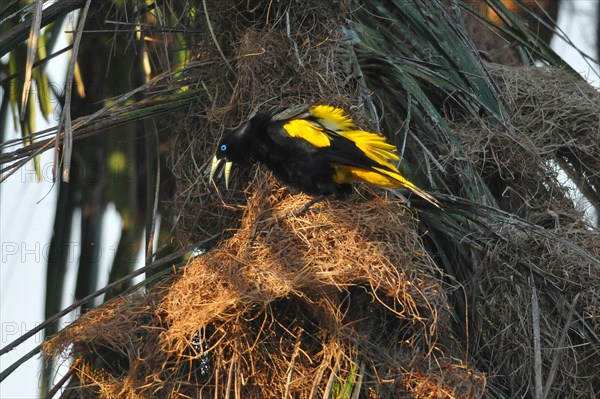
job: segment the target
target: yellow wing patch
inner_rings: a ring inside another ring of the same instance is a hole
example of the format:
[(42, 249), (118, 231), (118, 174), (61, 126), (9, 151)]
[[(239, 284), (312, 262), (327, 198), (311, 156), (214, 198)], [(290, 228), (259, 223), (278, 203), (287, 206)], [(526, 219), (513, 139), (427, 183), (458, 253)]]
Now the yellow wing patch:
[(327, 129), (338, 132), (346, 130), (351, 130), (355, 128), (354, 122), (346, 114), (344, 110), (328, 105), (317, 105), (310, 108), (311, 115), (317, 118), (318, 122)]
[(330, 146), (332, 137), (338, 135), (353, 142), (359, 150), (378, 165), (367, 168), (336, 164), (332, 165), (334, 169), (333, 181), (339, 184), (346, 184), (355, 181), (362, 181), (388, 188), (404, 187), (421, 197), (435, 206), (441, 208), (440, 204), (434, 197), (417, 187), (411, 182), (402, 176), (392, 162), (401, 160), (396, 153), (396, 146), (387, 142), (384, 136), (374, 133), (357, 129), (353, 121), (342, 109), (327, 105), (315, 105), (309, 109), (310, 114), (317, 120), (313, 122), (303, 119), (291, 119), (283, 127), (291, 137), (302, 138), (316, 147), (325, 147)]
[(310, 112), (317, 120), (317, 122), (325, 128), (333, 131), (349, 140), (353, 141), (360, 150), (368, 157), (377, 163), (392, 170), (396, 170), (395, 166), (389, 160), (399, 161), (399, 157), (394, 153), (397, 147), (387, 142), (385, 137), (378, 134), (356, 129), (355, 125), (351, 118), (342, 109), (327, 105), (317, 105), (310, 108)]
[(293, 119), (286, 123), (285, 123), (283, 127), (291, 137), (301, 138), (307, 141), (316, 147), (326, 147), (330, 145), (330, 140), (326, 133), (319, 127), (312, 123), (303, 119)]
[(352, 131), (339, 132), (339, 134), (354, 142), (359, 149), (368, 157), (377, 163), (392, 170), (396, 170), (396, 167), (389, 161), (392, 160), (399, 161), (400, 159), (395, 153), (396, 147), (386, 141), (386, 138), (380, 135), (373, 133), (360, 130), (350, 130)]

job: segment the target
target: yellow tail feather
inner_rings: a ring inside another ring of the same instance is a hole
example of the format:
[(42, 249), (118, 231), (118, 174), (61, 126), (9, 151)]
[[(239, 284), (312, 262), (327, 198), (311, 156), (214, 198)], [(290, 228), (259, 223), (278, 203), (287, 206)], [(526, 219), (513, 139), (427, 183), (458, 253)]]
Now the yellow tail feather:
[(421, 189), (405, 178), (399, 173), (389, 171), (384, 169), (375, 168), (379, 173), (387, 175), (393, 179), (398, 183), (393, 187), (403, 187), (408, 189), (412, 192), (433, 205), (441, 209), (441, 206), (438, 200), (428, 193)]
[(337, 165), (335, 168), (336, 172), (334, 179), (337, 183), (348, 183), (356, 180), (370, 183), (381, 187), (392, 188), (397, 188), (401, 187), (406, 188), (423, 199), (435, 206), (441, 208), (440, 202), (430, 194), (419, 188), (400, 174), (396, 172), (389, 171), (385, 169), (375, 168), (372, 170), (363, 169), (354, 167)]

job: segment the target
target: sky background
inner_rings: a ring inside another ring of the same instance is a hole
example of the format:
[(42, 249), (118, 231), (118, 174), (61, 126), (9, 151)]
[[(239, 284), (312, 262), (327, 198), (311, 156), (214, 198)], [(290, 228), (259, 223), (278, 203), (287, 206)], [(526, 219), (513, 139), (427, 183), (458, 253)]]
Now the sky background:
[[(32, 165), (27, 165), (0, 186), (0, 347), (3, 347), (44, 320), (43, 308), (47, 254), (50, 243), (57, 193), (51, 178), (52, 151), (48, 151), (41, 156), (42, 182), (36, 182)], [(598, 0), (564, 0), (559, 18), (558, 25), (580, 50), (589, 54), (594, 54), (596, 24)], [(35, 356), (0, 384), (0, 399), (37, 398), (39, 390), (39, 356)], [(103, 277), (99, 284), (106, 284), (121, 226), (121, 221), (113, 206), (108, 211), (103, 222), (105, 226), (115, 226), (105, 236), (100, 248)], [(577, 51), (567, 44), (554, 38), (552, 47), (578, 71), (597, 87), (599, 80), (596, 72), (592, 71)], [(65, 306), (73, 302), (76, 264), (79, 254), (79, 245), (74, 241), (70, 249), (69, 266), (67, 274), (67, 293), (63, 300)], [(0, 358), (0, 370), (3, 370), (34, 347), (42, 343), (42, 335), (38, 334), (15, 350)], [(65, 54), (52, 60), (47, 69), (50, 73), (50, 82), (62, 82), (69, 56)], [(58, 107), (49, 121), (39, 120), (37, 130), (55, 125), (60, 111)], [(78, 237), (80, 214), (74, 216), (74, 236)], [(65, 325), (72, 319), (72, 315), (61, 323)], [(11, 126), (13, 121), (3, 121)], [(11, 138), (17, 137), (18, 133), (14, 132)]]

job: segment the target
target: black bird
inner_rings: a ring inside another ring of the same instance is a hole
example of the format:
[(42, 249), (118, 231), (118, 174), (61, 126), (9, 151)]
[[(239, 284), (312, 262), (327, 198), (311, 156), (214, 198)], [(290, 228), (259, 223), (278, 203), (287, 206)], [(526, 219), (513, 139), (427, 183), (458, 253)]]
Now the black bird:
[(362, 181), (389, 188), (404, 187), (439, 208), (439, 202), (432, 196), (419, 188), (402, 176), (392, 161), (399, 161), (399, 157), (395, 154), (396, 148), (381, 135), (358, 129), (348, 115), (342, 109), (327, 105), (316, 105), (302, 109), (289, 109), (276, 114), (258, 114), (235, 130), (225, 135), (221, 140), (211, 168), (210, 179), (212, 179), (220, 164), (225, 160), (225, 182), (227, 188), (232, 162), (244, 166), (259, 162), (269, 168), (277, 179), (291, 188), (318, 196), (317, 200), (332, 194), (341, 195), (351, 192), (351, 182)]

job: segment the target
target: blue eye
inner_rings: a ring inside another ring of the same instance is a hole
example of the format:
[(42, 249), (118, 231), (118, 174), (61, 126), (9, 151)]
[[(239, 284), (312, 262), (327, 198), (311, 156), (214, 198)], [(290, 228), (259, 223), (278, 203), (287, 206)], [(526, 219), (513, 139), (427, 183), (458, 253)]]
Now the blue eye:
[(227, 145), (223, 144), (219, 147), (220, 151), (225, 152), (227, 149)]

